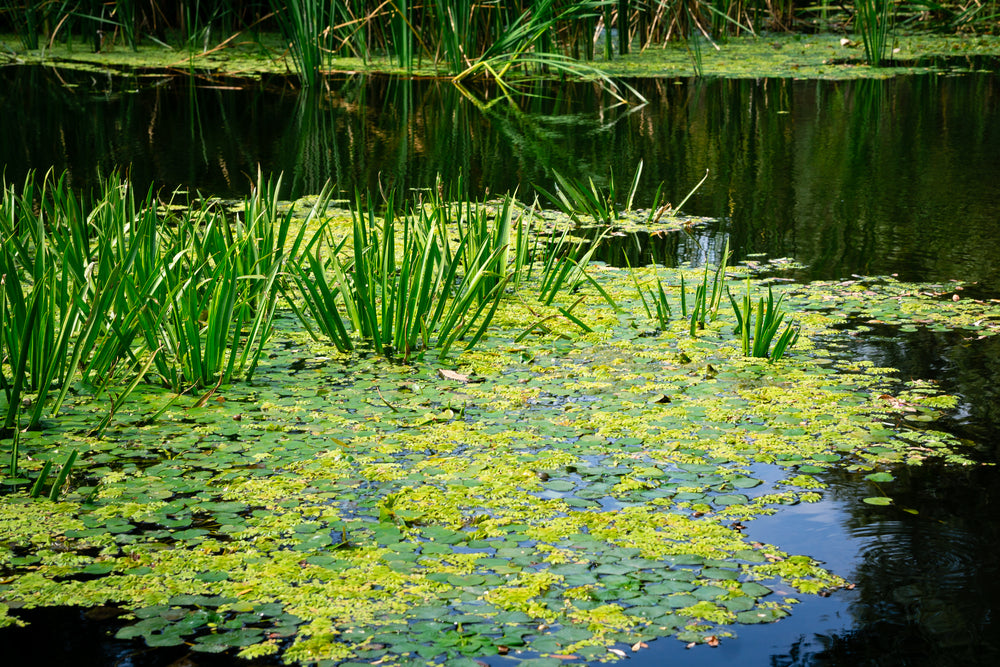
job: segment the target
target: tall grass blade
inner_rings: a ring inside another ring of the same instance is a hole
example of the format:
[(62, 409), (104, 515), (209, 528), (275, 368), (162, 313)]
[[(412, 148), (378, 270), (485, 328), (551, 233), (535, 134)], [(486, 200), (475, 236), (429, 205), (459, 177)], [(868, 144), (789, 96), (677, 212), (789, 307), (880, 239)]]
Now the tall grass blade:
[(49, 496), (49, 500), (53, 501), (57, 501), (62, 492), (63, 488), (66, 483), (77, 457), (77, 450), (70, 451), (63, 465), (50, 490)]

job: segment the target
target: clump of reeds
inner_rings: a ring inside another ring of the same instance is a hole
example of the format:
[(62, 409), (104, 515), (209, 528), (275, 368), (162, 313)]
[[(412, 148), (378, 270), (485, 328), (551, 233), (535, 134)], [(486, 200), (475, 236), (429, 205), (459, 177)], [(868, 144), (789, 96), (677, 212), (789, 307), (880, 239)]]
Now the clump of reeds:
[(12, 428), (23, 395), (34, 394), (27, 416), (29, 427), (37, 426), (46, 410), (57, 414), (75, 373), (100, 392), (112, 382), (138, 373), (178, 391), (188, 385), (207, 386), (226, 383), (237, 376), (250, 377), (270, 333), (292, 216), (278, 212), (277, 193), (281, 182), (261, 179), (236, 215), (210, 200), (172, 214), (160, 206), (151, 190), (140, 197), (131, 185), (116, 174), (109, 177), (94, 196), (74, 192), (63, 177), (48, 175), (40, 180), (30, 175), (21, 187), (5, 183), (0, 215), (0, 270), (3, 286), (0, 314), (2, 320), (0, 382), (8, 400), (4, 428)]
[[(278, 209), (279, 180), (259, 177), (252, 193), (235, 212), (210, 199), (174, 211), (160, 205), (152, 189), (142, 194), (117, 174), (110, 175), (93, 194), (75, 192), (65, 177), (48, 174), (40, 179), (30, 174), (21, 186), (4, 182), (0, 213), (0, 383), (6, 402), (0, 436), (12, 436), (10, 471), (17, 473), (17, 434), (21, 428), (38, 428), (44, 417), (56, 417), (71, 385), (79, 380), (97, 395), (114, 391), (109, 414), (93, 432), (101, 436), (115, 412), (142, 381), (163, 384), (178, 393), (192, 387), (214, 389), (237, 378), (251, 378), (270, 334), (287, 258), (298, 251), (303, 232), (290, 239), (293, 212)], [(72, 459), (62, 469), (68, 473)]]
[[(525, 256), (526, 235), (511, 230), (521, 222), (514, 219), (512, 199), (505, 199), (496, 215), (488, 215), (485, 204), (465, 203), (464, 216), (454, 217), (453, 206), (436, 198), (408, 203), (401, 215), (396, 212), (395, 194), (389, 193), (378, 211), (374, 199), (357, 196), (352, 213), (352, 237), (339, 241), (332, 240), (322, 225), (307, 244), (309, 250), (292, 265), (292, 276), (318, 329), (341, 350), (353, 349), (356, 340), (369, 343), (379, 355), (406, 360), (422, 357), (426, 350), (435, 349), (444, 357), (456, 342), (465, 339), (466, 350), (474, 346), (485, 333), (507, 286), (520, 270)], [(520, 245), (511, 248), (512, 237)]]
[(785, 328), (779, 336), (778, 333), (786, 315), (781, 308), (784, 295), (775, 300), (769, 284), (767, 298), (759, 297), (755, 309), (751, 296), (749, 277), (747, 278), (746, 293), (740, 302), (729, 292), (729, 298), (737, 319), (736, 335), (740, 337), (742, 353), (746, 356), (768, 358), (773, 362), (781, 359), (787, 350), (798, 340), (799, 330), (790, 323), (786, 324)]
[(881, 66), (890, 48), (895, 21), (895, 5), (893, 0), (854, 0), (855, 14), (854, 25), (856, 30), (861, 33), (867, 63), (874, 67)]
[(639, 161), (628, 189), (625, 193), (620, 192), (612, 172), (610, 176), (607, 190), (603, 191), (596, 186), (592, 178), (585, 185), (579, 181), (562, 175), (557, 171), (553, 171), (553, 176), (556, 182), (555, 195), (538, 185), (534, 188), (547, 198), (574, 221), (581, 224), (581, 215), (588, 216), (596, 222), (608, 225), (614, 224), (623, 214), (631, 210), (643, 168), (643, 162)]

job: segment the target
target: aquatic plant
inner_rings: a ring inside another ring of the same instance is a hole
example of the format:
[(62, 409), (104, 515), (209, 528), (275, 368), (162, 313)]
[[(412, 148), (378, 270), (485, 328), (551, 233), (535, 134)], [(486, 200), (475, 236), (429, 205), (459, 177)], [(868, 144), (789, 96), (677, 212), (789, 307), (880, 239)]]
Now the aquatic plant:
[[(47, 498), (52, 501), (57, 501), (67, 481), (78, 456), (78, 450), (72, 449), (67, 456), (58, 474), (52, 484)], [(47, 480), (52, 467), (52, 462), (50, 458), (44, 464), (29, 492), (30, 497), (35, 498), (40, 496)]]
[(681, 312), (683, 317), (689, 318), (689, 332), (692, 337), (696, 335), (697, 331), (703, 330), (708, 322), (716, 319), (724, 290), (727, 289), (725, 285), (726, 271), (730, 254), (728, 238), (719, 265), (712, 273), (711, 290), (709, 290), (709, 264), (703, 267), (701, 282), (696, 285), (693, 297), (689, 301), (683, 273), (680, 278), (680, 290)]
[[(7, 400), (4, 428), (14, 428), (17, 412), (27, 395), (34, 395), (25, 414), (29, 429), (38, 426), (45, 411), (57, 415), (76, 372), (100, 395), (110, 384), (123, 383), (113, 404), (120, 404), (136, 386), (137, 380), (157, 376), (176, 392), (191, 384), (206, 386), (228, 383), (236, 374), (250, 379), (270, 334), (293, 217), (278, 212), (279, 180), (259, 179), (253, 194), (243, 202), (242, 218), (229, 215), (219, 203), (206, 200), (177, 214), (162, 213), (152, 191), (138, 199), (131, 185), (116, 174), (108, 177), (93, 197), (73, 192), (65, 178), (49, 174), (39, 180), (30, 174), (21, 188), (5, 184), (0, 214), (0, 272), (2, 276), (0, 352), (0, 378)], [(296, 250), (301, 234), (290, 249)]]
[(855, 15), (854, 20), (854, 26), (856, 31), (861, 33), (864, 47), (866, 61), (870, 66), (877, 67), (881, 66), (891, 44), (896, 12), (894, 0), (854, 0)]
[(648, 294), (640, 284), (633, 268), (629, 266), (629, 272), (636, 290), (647, 316), (652, 320), (654, 316), (649, 304), (652, 303), (655, 310), (655, 318), (660, 328), (665, 330), (669, 326), (672, 310), (660, 277), (656, 275), (656, 289), (649, 288)]
[(613, 172), (610, 174), (607, 192), (601, 192), (590, 177), (588, 186), (575, 179), (564, 176), (553, 169), (553, 176), (556, 182), (555, 195), (536, 184), (535, 189), (546, 197), (574, 221), (581, 224), (580, 214), (589, 216), (597, 222), (610, 225), (620, 218), (622, 214), (631, 210), (643, 167), (643, 161), (639, 160), (628, 190), (624, 195), (618, 191)]
[[(85, 273), (90, 254), (80, 246), (86, 244), (86, 222), (79, 202), (64, 179), (56, 179), (49, 173), (37, 189), (33, 174), (28, 176), (20, 192), (4, 183), (3, 201), (0, 205), (0, 271), (4, 291), (0, 298), (0, 356), (12, 373), (10, 380), (0, 370), (0, 380), (6, 392), (8, 407), (3, 429), (15, 428), (15, 415), (26, 393), (35, 394), (28, 417), (28, 428), (39, 425), (49, 392), (55, 387), (63, 388), (55, 407), (56, 412), (74, 367), (70, 362), (78, 329), (89, 313), (85, 301), (87, 286)], [(73, 247), (59, 252), (60, 240)]]
[[(164, 646), (299, 663), (420, 659), (441, 663), (507, 651), (566, 656), (593, 663), (615, 659), (662, 636), (692, 642), (728, 641), (744, 624), (772, 622), (792, 612), (795, 599), (847, 585), (811, 558), (762, 544), (740, 530), (748, 519), (822, 497), (824, 469), (871, 470), (932, 457), (964, 463), (954, 437), (889, 418), (921, 400), (917, 393), (883, 401), (892, 371), (817, 349), (825, 364), (728, 364), (739, 351), (712, 330), (695, 341), (676, 335), (655, 339), (602, 306), (585, 312), (595, 331), (573, 338), (552, 331), (530, 347), (519, 343), (527, 300), (501, 299), (487, 342), (456, 359), (456, 371), (427, 363), (399, 365), (355, 354), (348, 363), (333, 363), (290, 321), (261, 360), (256, 383), (227, 386), (217, 402), (178, 400), (157, 387), (140, 385), (142, 398), (98, 440), (90, 430), (104, 406), (81, 392), (66, 405), (66, 421), (47, 432), (17, 433), (22, 475), (35, 478), (30, 492), (4, 494), (0, 509), (0, 540), (7, 556), (0, 626), (18, 622), (19, 608), (114, 603), (130, 614), (116, 636)], [(296, 304), (295, 264), (321, 245), (325, 274), (337, 285), (327, 253), (336, 255), (349, 288), (356, 275), (356, 230), (377, 291), (407, 270), (420, 274), (428, 237), (457, 268), (449, 294), (460, 294), (466, 274), (456, 238), (484, 238), (490, 254), (518, 235), (489, 227), (502, 204), (442, 211), (434, 198), (402, 205), (358, 204), (345, 240), (322, 202), (300, 231), (292, 223), (285, 245), (302, 244), (278, 281)], [(814, 340), (828, 339), (849, 313), (901, 323), (974, 324), (982, 336), (1000, 334), (995, 302), (942, 299), (926, 288), (883, 279), (856, 284), (793, 285), (786, 290)], [(189, 255), (253, 257), (238, 241), (249, 220), (218, 201), (194, 206), (195, 236), (177, 213), (158, 207), (165, 239), (140, 235), (153, 248), (188, 248)], [(617, 299), (628, 290), (629, 276), (608, 266), (591, 277)], [(55, 483), (60, 503), (38, 503), (59, 464), (77, 479)], [(956, 403), (926, 387), (920, 415)], [(277, 237), (257, 246), (263, 265), (280, 264)], [(230, 216), (231, 245), (224, 229), (203, 235), (222, 215)], [(405, 270), (407, 225), (415, 257)], [(386, 219), (393, 223), (394, 245), (384, 244)], [(702, 269), (706, 312), (713, 291)], [(255, 210), (266, 210), (271, 196), (261, 196)]]
[(39, 38), (42, 32), (48, 10), (47, 3), (26, 2), (22, 4), (14, 0), (1, 0), (0, 5), (0, 15), (4, 16), (10, 23), (25, 49), (32, 50), (39, 48)]
[(574, 293), (583, 282), (589, 282), (614, 309), (619, 308), (610, 294), (587, 274), (586, 270), (607, 230), (602, 230), (597, 238), (588, 243), (583, 243), (571, 237), (571, 230), (567, 228), (551, 237), (555, 240), (545, 251), (532, 253), (533, 262), (528, 272), (531, 276), (536, 258), (541, 255), (538, 279), (538, 301), (544, 305), (550, 305), (560, 292)]
[[(493, 229), (486, 228), (486, 216), (477, 216), (479, 224), (458, 225), (458, 245), (452, 248), (447, 224), (450, 204), (413, 202), (406, 213), (397, 217), (393, 192), (386, 195), (380, 222), (373, 198), (362, 199), (359, 193), (352, 211), (352, 237), (346, 261), (339, 254), (345, 243), (331, 242), (322, 226), (308, 243), (305, 259), (294, 264), (294, 278), (304, 295), (306, 310), (312, 314), (321, 331), (343, 351), (352, 347), (338, 304), (342, 303), (346, 318), (356, 336), (371, 343), (378, 354), (407, 360), (435, 347), (443, 358), (455, 342), (471, 334), (465, 348), (472, 348), (484, 334), (513, 275), (508, 265), (511, 201), (504, 203), (505, 214), (493, 218)], [(397, 233), (402, 234), (401, 245), (397, 249)]]
[(551, 35), (560, 21), (571, 20), (590, 9), (585, 5), (572, 5), (560, 11), (556, 11), (556, 0), (538, 0), (513, 20), (491, 41), (486, 43), (481, 53), (462, 70), (455, 73), (453, 81), (466, 96), (478, 102), (478, 98), (467, 90), (462, 83), (469, 78), (488, 77), (498, 85), (504, 97), (513, 91), (511, 81), (513, 73), (518, 72), (521, 77), (532, 76), (542, 73), (557, 73), (578, 77), (589, 77), (599, 82), (603, 90), (625, 102), (622, 89), (642, 100), (642, 96), (627, 84), (615, 81), (601, 70), (553, 48)]
[(329, 40), (333, 14), (338, 3), (313, 0), (269, 0), (283, 35), (288, 41), (288, 47), (295, 69), (303, 85), (310, 86), (318, 82), (321, 68), (330, 50)]
[[(330, 52), (348, 53), (367, 61), (387, 57), (407, 70), (426, 60), (452, 74), (502, 75), (497, 80), (510, 82), (508, 62), (525, 71), (567, 72), (596, 60), (608, 60), (673, 40), (691, 40), (691, 55), (699, 69), (701, 40), (715, 41), (728, 35), (757, 34), (761, 28), (786, 30), (813, 13), (825, 23), (851, 18), (846, 7), (839, 11), (827, 5), (795, 7), (791, 0), (768, 0), (750, 5), (732, 0), (658, 0), (652, 3), (623, 0), (558, 0), (475, 2), (392, 2), (371, 4), (360, 0), (237, 3), (230, 0), (187, 2), (176, 4), (122, 0), (107, 3), (39, 2), (0, 0), (0, 31), (16, 33), (25, 49), (34, 50), (55, 39), (80, 39), (99, 51), (120, 36), (130, 48), (144, 39), (207, 51), (230, 40), (240, 31), (279, 28), (290, 47), (293, 63), (305, 80), (312, 81), (315, 68)], [(903, 7), (908, 25), (922, 24), (933, 28), (993, 30), (998, 10), (996, 0), (955, 2)], [(598, 68), (585, 67), (592, 75), (601, 76)], [(881, 0), (857, 0), (868, 3), (889, 4)]]
[(786, 314), (781, 309), (784, 294), (775, 301), (770, 284), (767, 298), (759, 297), (754, 311), (750, 289), (750, 282), (748, 277), (745, 295), (740, 305), (731, 292), (727, 292), (737, 320), (736, 335), (740, 336), (742, 353), (746, 356), (768, 358), (772, 361), (780, 360), (788, 348), (795, 344), (799, 336), (799, 329), (789, 322), (779, 336), (778, 332)]
[[(293, 213), (279, 213), (277, 199), (282, 179), (265, 179), (258, 174), (257, 186), (243, 203), (242, 216), (229, 215), (217, 202), (206, 200), (181, 212), (159, 251), (160, 262), (145, 277), (149, 307), (141, 310), (139, 325), (149, 354), (156, 355), (154, 366), (167, 385), (178, 392), (187, 382), (202, 386), (228, 384), (236, 375), (251, 379), (269, 336), (280, 292), (278, 282), (283, 270)], [(296, 236), (291, 250), (296, 250), (302, 241), (301, 233)], [(317, 206), (325, 205), (325, 198)]]
[[(479, 271), (484, 257), (499, 253), (498, 266), (510, 272), (509, 276), (499, 273), (488, 273), (483, 276), (478, 288), (477, 302), (487, 301), (499, 283), (509, 280), (512, 287), (517, 288), (531, 259), (529, 255), (529, 243), (534, 210), (521, 208), (512, 196), (505, 196), (496, 203), (481, 202), (459, 195), (462, 190), (462, 181), (460, 177), (454, 194), (441, 197), (442, 188), (433, 193), (431, 203), (439, 233), (443, 239), (456, 233), (461, 251), (447, 260), (460, 263), (460, 275), (474, 275)], [(450, 252), (450, 246), (445, 247)]]

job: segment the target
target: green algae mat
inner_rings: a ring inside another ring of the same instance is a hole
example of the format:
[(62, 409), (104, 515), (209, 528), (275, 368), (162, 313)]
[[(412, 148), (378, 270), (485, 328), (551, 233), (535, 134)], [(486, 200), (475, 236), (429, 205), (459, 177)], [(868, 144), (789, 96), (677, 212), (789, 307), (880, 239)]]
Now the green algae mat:
[[(719, 76), (733, 78), (783, 77), (832, 79), (883, 78), (941, 68), (944, 59), (950, 59), (949, 67), (978, 68), (975, 58), (1000, 56), (1000, 38), (994, 35), (943, 35), (924, 32), (897, 32), (893, 37), (893, 50), (886, 67), (867, 67), (860, 35), (835, 33), (801, 34), (774, 33), (730, 38), (711, 43), (700, 41), (696, 49), (685, 43), (658, 45), (608, 61), (599, 59), (587, 62), (612, 77), (668, 77)], [(217, 47), (202, 49), (176, 49), (150, 43), (133, 50), (123, 45), (111, 45), (95, 54), (91, 42), (55, 42), (37, 50), (16, 49), (19, 40), (13, 35), (0, 35), (1, 56), (9, 64), (43, 64), (66, 68), (111, 72), (152, 68), (181, 73), (193, 70), (238, 76), (258, 76), (268, 74), (293, 74), (294, 68), (286, 46), (275, 34), (237, 34)], [(353, 73), (364, 72), (416, 76), (451, 76), (423, 60), (409, 70), (401, 68), (395, 60), (387, 57), (370, 59), (332, 57), (326, 69), (330, 72)]]
[[(100, 439), (92, 435), (110, 407), (82, 392), (69, 394), (59, 419), (19, 436), (24, 468), (35, 472), (50, 457), (57, 468), (70, 450), (80, 453), (66, 491), (57, 503), (10, 490), (0, 500), (0, 626), (18, 623), (18, 610), (57, 605), (116, 605), (128, 611), (118, 637), (140, 639), (153, 648), (186, 644), (194, 651), (277, 657), (289, 663), (472, 664), (475, 658), (499, 654), (533, 665), (617, 660), (664, 636), (690, 643), (736, 642), (742, 625), (774, 622), (795, 611), (796, 600), (852, 585), (824, 568), (822, 545), (805, 555), (753, 541), (742, 532), (754, 517), (822, 498), (824, 470), (846, 469), (868, 477), (872, 504), (893, 505), (893, 469), (932, 459), (971, 466), (969, 447), (934, 426), (958, 401), (927, 382), (899, 380), (892, 371), (844, 355), (844, 342), (870, 325), (957, 331), (971, 341), (1000, 332), (1000, 303), (966, 297), (960, 285), (904, 284), (888, 276), (801, 285), (770, 279), (801, 336), (780, 361), (743, 357), (729, 305), (695, 333), (678, 314), (666, 328), (649, 316), (634, 286), (660, 283), (677, 310), (681, 277), (691, 286), (703, 275), (700, 268), (623, 270), (593, 263), (587, 270), (593, 281), (545, 306), (534, 299), (530, 282), (503, 300), (488, 334), (471, 352), (400, 365), (360, 350), (345, 354), (310, 339), (290, 314), (282, 315), (252, 383), (236, 383), (199, 397), (140, 387), (119, 409)], [(749, 266), (729, 268), (733, 293), (741, 295)]]

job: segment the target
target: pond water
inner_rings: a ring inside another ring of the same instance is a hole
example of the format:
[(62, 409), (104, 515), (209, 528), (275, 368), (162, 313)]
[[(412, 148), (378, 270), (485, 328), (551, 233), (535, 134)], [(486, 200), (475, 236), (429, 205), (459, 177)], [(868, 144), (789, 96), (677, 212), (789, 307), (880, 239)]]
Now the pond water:
[[(162, 73), (124, 76), (72, 73), (40, 68), (0, 67), (0, 158), (9, 179), (19, 180), (27, 169), (69, 169), (76, 184), (86, 184), (112, 169), (131, 165), (132, 179), (170, 190), (179, 185), (222, 196), (243, 196), (257, 168), (284, 173), (292, 197), (316, 191), (330, 178), (347, 192), (393, 184), (405, 189), (433, 187), (437, 178), (453, 184), (461, 174), (473, 196), (514, 191), (530, 199), (534, 183), (553, 191), (552, 170), (604, 186), (611, 172), (624, 190), (641, 159), (645, 165), (636, 204), (648, 207), (662, 181), (666, 200), (677, 205), (708, 171), (708, 179), (685, 207), (687, 213), (721, 219), (738, 259), (752, 253), (794, 258), (806, 266), (802, 278), (898, 273), (903, 280), (967, 280), (1000, 290), (1000, 266), (993, 253), (1000, 229), (1000, 80), (995, 74), (929, 74), (878, 81), (714, 80), (639, 80), (631, 83), (649, 102), (623, 106), (590, 83), (563, 84), (531, 91), (538, 94), (481, 110), (447, 81), (351, 76), (332, 78), (323, 90), (300, 94), (286, 78), (265, 78), (262, 82)], [(697, 260), (697, 244), (683, 244), (660, 259)]]
[[(285, 172), (290, 196), (314, 192), (329, 178), (345, 189), (393, 184), (406, 189), (433, 187), (438, 174), (449, 184), (463, 175), (465, 188), (475, 195), (515, 190), (529, 199), (534, 182), (550, 188), (554, 169), (604, 185), (610, 172), (627, 183), (640, 160), (645, 164), (637, 202), (648, 207), (661, 180), (666, 199), (677, 204), (708, 170), (710, 177), (684, 208), (719, 221), (655, 254), (665, 264), (700, 260), (726, 236), (739, 260), (754, 253), (793, 258), (804, 267), (793, 275), (806, 280), (895, 273), (907, 281), (977, 281), (980, 297), (1000, 294), (1000, 78), (991, 74), (929, 74), (882, 81), (666, 80), (633, 82), (648, 102), (621, 106), (589, 84), (565, 84), (537, 90), (538, 95), (481, 109), (446, 82), (351, 76), (334, 77), (323, 91), (304, 94), (278, 76), (258, 82), (163, 72), (124, 76), (0, 67), (0, 157), (8, 180), (18, 180), (30, 169), (67, 169), (75, 185), (88, 185), (110, 169), (130, 165), (133, 180), (171, 189), (179, 186), (222, 196), (242, 196), (257, 168)], [(1000, 665), (1000, 561), (1000, 476), (994, 467), (967, 471), (928, 466), (895, 470), (894, 507), (874, 507), (859, 501), (878, 492), (859, 475), (827, 473), (823, 502), (786, 508), (747, 526), (750, 538), (823, 558), (828, 568), (858, 585), (796, 606), (791, 617), (774, 624), (738, 628), (739, 640), (690, 649), (670, 638), (632, 656), (630, 664), (743, 665)], [(888, 326), (842, 342), (842, 353), (900, 369), (899, 377), (933, 379), (964, 402), (942, 427), (965, 439), (981, 460), (998, 460), (1000, 355), (997, 340), (972, 341), (927, 331), (903, 333)], [(78, 612), (66, 612), (65, 624), (86, 629), (79, 644), (50, 646), (80, 664), (168, 664), (177, 654), (138, 655), (109, 641), (93, 641), (100, 624), (80, 625)], [(51, 618), (37, 611), (33, 630), (0, 630), (6, 644), (36, 660), (44, 655), (35, 638)]]

